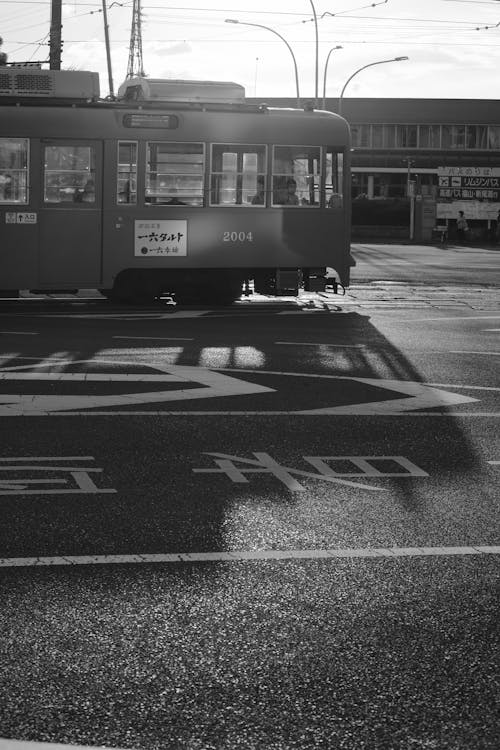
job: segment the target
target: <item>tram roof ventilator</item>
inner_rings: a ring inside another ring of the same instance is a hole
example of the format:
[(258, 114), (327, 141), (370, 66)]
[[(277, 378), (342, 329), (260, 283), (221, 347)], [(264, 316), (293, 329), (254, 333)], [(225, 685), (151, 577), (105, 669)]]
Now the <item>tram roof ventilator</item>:
[(24, 66), (12, 66), (0, 68), (0, 96), (15, 97), (86, 100), (86, 101), (96, 101), (100, 97), (99, 77), (98, 73), (87, 71), (29, 69)]
[(231, 82), (167, 79), (153, 79), (141, 77), (134, 77), (127, 79), (118, 89), (118, 99), (129, 101), (190, 103), (195, 104), (236, 104), (240, 105), (245, 103), (245, 89), (241, 85)]

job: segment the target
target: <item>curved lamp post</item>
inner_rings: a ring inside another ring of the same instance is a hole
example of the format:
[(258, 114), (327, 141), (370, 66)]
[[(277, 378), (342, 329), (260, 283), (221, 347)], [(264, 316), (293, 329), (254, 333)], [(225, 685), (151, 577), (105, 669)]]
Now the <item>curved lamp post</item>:
[(326, 60), (325, 65), (324, 71), (323, 88), (323, 96), (322, 107), (324, 111), (326, 108), (326, 89), (327, 73), (330, 56), (332, 52), (339, 49), (343, 49), (342, 45), (337, 45), (329, 50)]
[(310, 4), (312, 8), (314, 18), (315, 30), (315, 106), (318, 107), (318, 88), (319, 66), (319, 37), (318, 30), (317, 15), (313, 0), (310, 0)]
[(348, 79), (344, 85), (339, 98), (338, 114), (341, 115), (342, 111), (343, 95), (346, 88), (350, 81), (359, 73), (363, 70), (369, 67), (381, 64), (394, 62), (399, 61), (404, 61), (410, 59), (406, 56), (400, 56), (387, 60), (383, 60), (374, 62), (366, 65), (360, 68), (353, 73)]
[(300, 108), (300, 99), (299, 86), (298, 71), (296, 59), (293, 51), (290, 45), (287, 41), (283, 36), (273, 29), (267, 26), (261, 24), (257, 24), (246, 22), (242, 22), (238, 20), (234, 19), (225, 19), (226, 23), (236, 24), (255, 27), (265, 29), (269, 31), (279, 37), (286, 45), (292, 57), (294, 66), (296, 87), (296, 91), (297, 107)]

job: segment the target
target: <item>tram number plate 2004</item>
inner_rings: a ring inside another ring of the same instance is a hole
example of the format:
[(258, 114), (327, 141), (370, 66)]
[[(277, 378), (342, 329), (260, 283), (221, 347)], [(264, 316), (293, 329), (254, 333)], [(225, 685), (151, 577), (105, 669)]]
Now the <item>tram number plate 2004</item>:
[(238, 243), (249, 242), (253, 242), (253, 233), (250, 231), (223, 231), (223, 241), (226, 242)]

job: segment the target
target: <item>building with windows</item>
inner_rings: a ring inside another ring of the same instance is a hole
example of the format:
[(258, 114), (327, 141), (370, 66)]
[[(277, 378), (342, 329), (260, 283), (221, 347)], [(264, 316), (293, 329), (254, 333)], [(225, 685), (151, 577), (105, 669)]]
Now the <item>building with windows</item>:
[[(342, 113), (351, 125), (352, 149), (352, 197), (378, 201), (411, 197), (435, 199), (437, 222), (446, 222), (457, 217), (459, 210), (463, 210), (475, 229), (484, 234), (495, 225), (500, 205), (500, 100), (348, 98), (342, 100)], [(295, 106), (295, 99), (276, 98), (265, 100), (269, 106)], [(338, 98), (325, 100), (326, 110), (338, 112)]]

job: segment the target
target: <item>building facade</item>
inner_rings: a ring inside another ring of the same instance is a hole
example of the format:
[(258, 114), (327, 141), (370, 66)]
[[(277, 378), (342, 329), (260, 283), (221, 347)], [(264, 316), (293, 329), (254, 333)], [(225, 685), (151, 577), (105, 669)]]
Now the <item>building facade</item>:
[[(342, 100), (342, 115), (350, 122), (352, 139), (352, 196), (354, 200), (362, 198), (371, 201), (385, 201), (413, 197), (418, 200), (432, 199), (436, 202), (436, 222), (447, 223), (455, 218), (462, 209), (473, 227), (484, 234), (495, 226), (500, 206), (500, 100), (347, 98)], [(266, 100), (269, 106), (295, 106), (295, 99), (275, 98)], [(328, 98), (325, 102), (325, 110), (339, 112), (339, 100)]]

